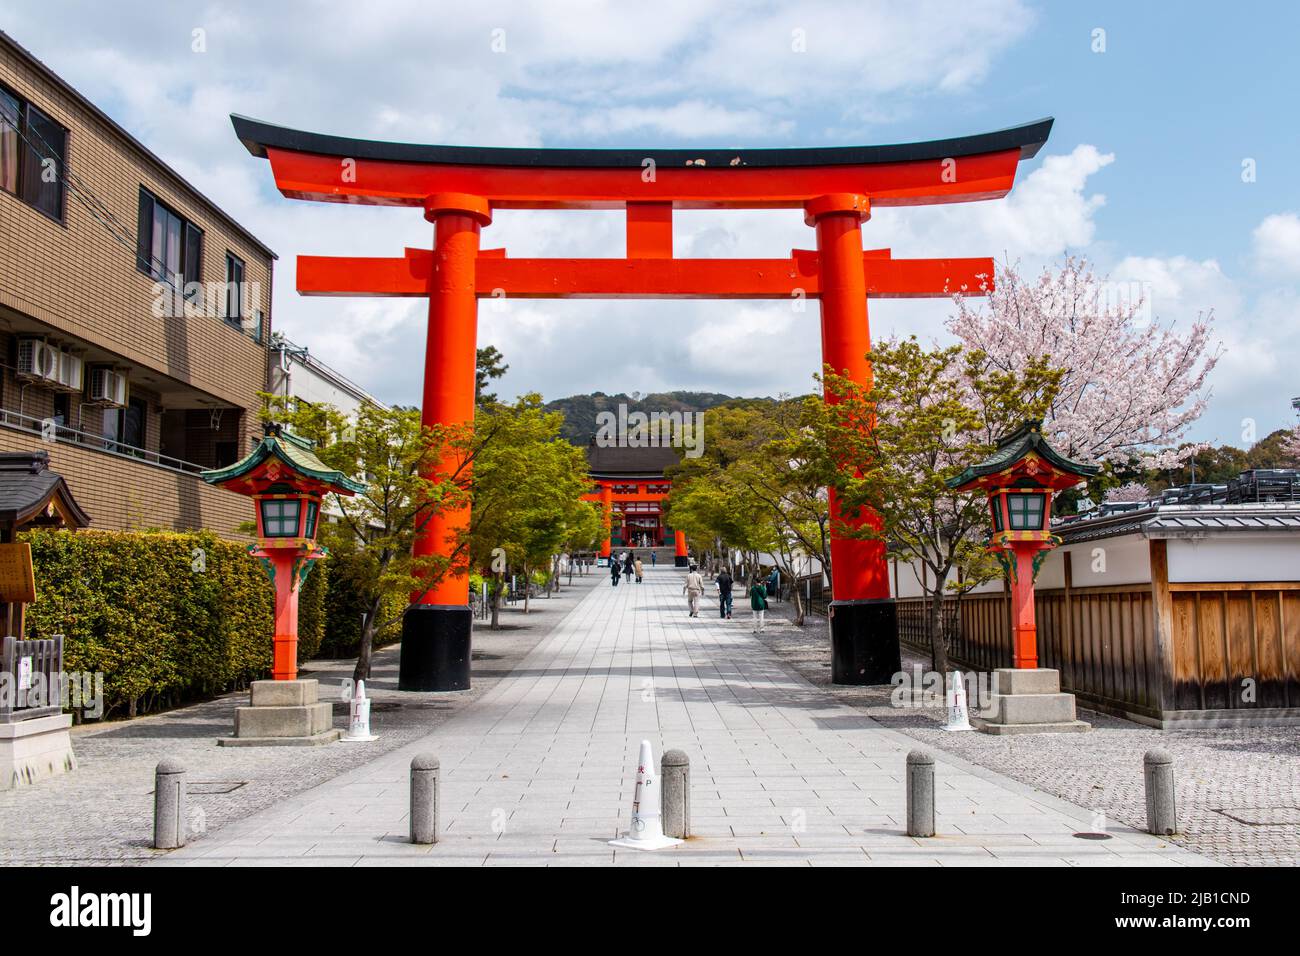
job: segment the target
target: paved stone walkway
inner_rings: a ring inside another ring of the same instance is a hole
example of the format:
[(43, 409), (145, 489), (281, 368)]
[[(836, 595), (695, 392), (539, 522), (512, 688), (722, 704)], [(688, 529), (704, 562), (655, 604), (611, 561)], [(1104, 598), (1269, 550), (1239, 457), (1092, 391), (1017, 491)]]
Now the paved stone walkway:
[[(155, 861), (159, 865), (826, 865), (1202, 865), (1211, 861), (1129, 828), (1110, 827), (1108, 840), (1081, 840), (1073, 834), (1094, 828), (1091, 812), (936, 751), (939, 837), (921, 840), (904, 835), (904, 758), (916, 742), (829, 698), (785, 665), (739, 621), (687, 618), (679, 571), (656, 568), (642, 585), (597, 586), (500, 683), (429, 735)], [(692, 758), (692, 839), (680, 847), (650, 853), (613, 849), (606, 844), (628, 826), (638, 744), (649, 738), (657, 759), (665, 747), (681, 748)], [(433, 848), (407, 844), (408, 763), (420, 751), (441, 758), (443, 840)]]
[[(595, 577), (574, 577), (574, 587), (552, 597), (533, 600), (531, 614), (522, 615), (522, 602), (502, 611), (503, 630), (475, 629), (474, 689), (466, 694), (407, 693), (397, 691), (399, 651), (395, 645), (376, 652), (367, 691), (372, 700), (372, 727), (381, 739), (370, 743), (301, 748), (229, 748), (216, 746), (216, 739), (232, 732), (235, 707), (248, 703), (246, 691), (137, 720), (87, 724), (73, 729), (73, 746), (78, 762), (77, 772), (44, 780), (33, 786), (0, 792), (0, 863), (32, 865), (138, 865), (166, 853), (151, 848), (154, 768), (162, 758), (178, 759), (187, 769), (190, 786), (189, 815), (192, 828), (215, 830), (271, 806), (426, 735), (440, 723), (469, 708), (521, 662), (527, 653), (597, 583)], [(339, 682), (352, 674), (355, 661), (311, 661), (303, 675), (322, 681), (322, 699), (335, 701), (334, 725), (346, 728), (347, 707), (339, 699)]]
[[(940, 729), (945, 715), (942, 707), (895, 707), (889, 687), (854, 687), (831, 685), (825, 619), (811, 618), (802, 629), (787, 621), (764, 632), (764, 643), (782, 660), (834, 700), (847, 705), (927, 747), (934, 747), (1123, 823), (1141, 828), (1146, 817), (1142, 762), (1145, 751), (1161, 747), (1174, 756), (1179, 832), (1174, 843), (1232, 866), (1300, 866), (1300, 728), (1290, 726), (1165, 730), (1081, 709), (1080, 717), (1092, 724), (1091, 732), (1081, 735), (1042, 734), (1000, 737), (975, 733), (948, 734)], [(928, 672), (930, 659), (903, 647), (903, 667), (909, 671), (915, 664)]]

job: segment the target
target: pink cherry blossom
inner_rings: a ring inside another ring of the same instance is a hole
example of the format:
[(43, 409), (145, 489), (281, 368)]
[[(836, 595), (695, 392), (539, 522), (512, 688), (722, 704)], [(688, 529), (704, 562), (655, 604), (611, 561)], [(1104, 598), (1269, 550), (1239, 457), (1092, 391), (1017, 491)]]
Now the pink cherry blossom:
[(1012, 266), (997, 266), (994, 288), (983, 301), (955, 296), (956, 310), (947, 327), (967, 348), (984, 350), (994, 367), (1015, 372), (1032, 356), (1046, 355), (1054, 366), (1066, 370), (1059, 393), (1047, 416), (1044, 429), (1055, 446), (1070, 458), (1087, 462), (1137, 463), (1150, 468), (1171, 468), (1207, 445), (1193, 443), (1177, 448), (1205, 408), (1209, 397), (1206, 380), (1220, 357), (1220, 347), (1211, 343), (1212, 312), (1201, 313), (1181, 332), (1172, 324), (1144, 320), (1144, 302), (1109, 302), (1106, 288), (1084, 260), (1070, 258), (1058, 269), (1045, 269), (1035, 282), (1023, 279)]

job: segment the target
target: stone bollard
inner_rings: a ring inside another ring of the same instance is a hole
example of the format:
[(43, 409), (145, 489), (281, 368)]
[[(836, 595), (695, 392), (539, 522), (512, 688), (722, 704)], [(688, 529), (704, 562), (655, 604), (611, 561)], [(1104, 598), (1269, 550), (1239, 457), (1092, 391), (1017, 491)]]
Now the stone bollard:
[(1159, 836), (1168, 836), (1177, 832), (1173, 756), (1166, 751), (1158, 749), (1146, 752), (1144, 759), (1144, 780), (1148, 833)]
[(412, 759), (410, 773), (410, 842), (414, 844), (434, 844), (438, 842), (438, 818), (439, 758), (430, 754), (421, 754)]
[(682, 751), (674, 749), (665, 752), (661, 759), (661, 785), (663, 825), (666, 836), (685, 840), (690, 834), (690, 764), (688, 756)]
[(185, 767), (176, 760), (165, 759), (157, 764), (155, 774), (154, 847), (160, 849), (175, 849), (185, 845), (187, 838), (187, 828)]
[(935, 835), (935, 780), (933, 755), (915, 749), (907, 755), (906, 790), (907, 835), (914, 837), (931, 837)]

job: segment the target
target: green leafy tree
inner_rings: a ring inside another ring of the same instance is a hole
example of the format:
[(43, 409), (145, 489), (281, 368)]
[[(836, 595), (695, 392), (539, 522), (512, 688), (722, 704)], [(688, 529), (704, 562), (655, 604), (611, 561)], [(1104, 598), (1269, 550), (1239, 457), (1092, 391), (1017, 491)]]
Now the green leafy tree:
[(432, 517), (469, 501), (469, 464), (473, 451), (473, 434), (468, 428), (422, 426), (418, 409), (363, 404), (354, 422), (332, 407), (264, 393), (264, 418), (285, 423), (295, 433), (316, 442), (318, 455), (325, 464), (367, 482), (366, 491), (355, 496), (331, 495), (317, 537), (334, 552), (363, 555), (363, 560), (351, 562), (352, 580), (363, 597), (365, 616), (354, 679), (368, 678), (376, 633), (399, 626), (402, 615), (390, 609), (406, 607), (403, 597), (433, 586), (447, 574), (468, 564), (461, 547), (448, 556), (413, 557), (411, 546)]
[[(830, 575), (829, 514), (825, 487), (833, 468), (818, 434), (825, 418), (821, 400), (813, 396), (750, 405), (721, 407), (705, 412), (705, 427), (708, 437), (702, 457), (684, 460), (670, 471), (674, 485), (668, 502), (672, 524), (725, 557), (737, 550), (751, 567), (757, 567), (760, 555), (768, 555), (788, 579), (795, 580), (801, 571), (804, 555), (819, 558), (826, 573)], [(802, 624), (805, 608), (797, 588), (794, 595), (796, 622)]]
[[(563, 416), (543, 410), (539, 394), (529, 394), (508, 405), (480, 406), (476, 422), (473, 459), (472, 519), (463, 543), (471, 565), (494, 582), (491, 598), (491, 627), (499, 627), (500, 596), (508, 573), (520, 573), (527, 582), (534, 569), (545, 568), (553, 576), (555, 556), (566, 547), (589, 546), (600, 532), (600, 520), (596, 505), (580, 500), (590, 485), (584, 452), (560, 437)], [(530, 604), (525, 590), (525, 613)]]
[[(944, 674), (948, 669), (947, 649), (941, 625), (944, 594), (968, 589), (998, 573), (983, 547), (989, 518), (985, 495), (953, 492), (945, 482), (970, 464), (991, 455), (997, 439), (1029, 419), (1041, 418), (1055, 396), (1061, 373), (1049, 366), (1045, 357), (1031, 358), (1015, 371), (1003, 371), (991, 365), (982, 352), (953, 347), (926, 349), (913, 338), (877, 344), (871, 353), (873, 384), (867, 388), (826, 369), (825, 385), (839, 400), (827, 405), (826, 445), (837, 466), (833, 480), (848, 516), (865, 507), (880, 520), (837, 530), (847, 536), (885, 541), (889, 555), (905, 562), (915, 562), (928, 571), (922, 583), (927, 600), (927, 624), (934, 668)], [(956, 571), (961, 583), (947, 583)]]
[(490, 345), (476, 349), (476, 403), (490, 405), (497, 402), (497, 395), (485, 391), (490, 382), (501, 378), (509, 370), (509, 365), (504, 363), (502, 353), (494, 346)]

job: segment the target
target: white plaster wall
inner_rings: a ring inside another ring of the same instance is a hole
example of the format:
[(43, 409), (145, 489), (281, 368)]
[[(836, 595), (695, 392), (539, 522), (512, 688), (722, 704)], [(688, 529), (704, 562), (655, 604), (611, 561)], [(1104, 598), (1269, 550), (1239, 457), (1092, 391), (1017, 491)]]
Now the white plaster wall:
[(1167, 545), (1170, 582), (1251, 582), (1300, 580), (1300, 535), (1282, 532), (1276, 535), (1227, 535), (1197, 540), (1169, 539)]
[(1057, 589), (1064, 588), (1064, 560), (1062, 549), (1058, 547), (1050, 551), (1042, 564), (1035, 582), (1035, 587), (1039, 589)]
[[(898, 562), (890, 560), (890, 578), (891, 594), (897, 598), (922, 597), (926, 594), (920, 581), (927, 579), (923, 576), (931, 573), (927, 570), (923, 571), (921, 562), (917, 561), (910, 562)], [(947, 581), (955, 582), (958, 576), (954, 568), (947, 577)], [(894, 593), (894, 574), (895, 566), (897, 566), (897, 593)], [(1002, 590), (999, 582), (995, 590)]]
[(1068, 546), (1056, 550), (1071, 552), (1072, 587), (1110, 586), (1149, 583), (1151, 578), (1148, 540), (1138, 535), (1131, 534)]

